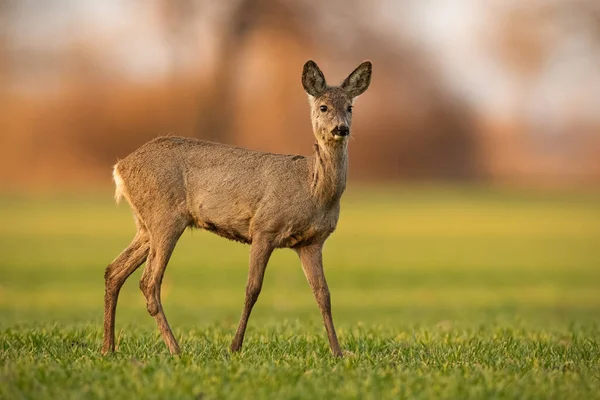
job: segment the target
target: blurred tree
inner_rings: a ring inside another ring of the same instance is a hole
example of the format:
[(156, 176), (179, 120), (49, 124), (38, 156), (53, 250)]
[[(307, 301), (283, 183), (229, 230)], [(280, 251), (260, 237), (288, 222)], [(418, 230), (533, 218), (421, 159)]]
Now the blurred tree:
[(194, 39), (194, 31), (192, 27), (197, 21), (197, 16), (201, 9), (206, 7), (206, 2), (202, 1), (188, 0), (162, 0), (159, 4), (162, 21), (171, 61), (171, 76), (176, 77), (182, 65), (186, 64), (186, 44)]
[(490, 129), (483, 129), (480, 135), (482, 142), (487, 142), (487, 162), (492, 175), (501, 176), (513, 179), (557, 182), (561, 180), (571, 181), (577, 177), (594, 175), (589, 149), (598, 149), (600, 119), (592, 104), (600, 104), (600, 97), (593, 89), (600, 75), (597, 66), (600, 61), (600, 8), (597, 1), (583, 0), (570, 1), (564, 0), (555, 2), (534, 1), (510, 6), (502, 5), (495, 15), (499, 22), (494, 25), (491, 47), (497, 58), (496, 63), (508, 72), (512, 80), (512, 111), (501, 120), (486, 122)]
[(12, 18), (13, 10), (13, 3), (9, 0), (0, 0), (0, 101), (2, 98), (2, 94), (6, 91), (9, 80), (10, 69), (9, 64), (10, 63), (9, 56), (9, 33), (7, 28), (9, 22)]
[[(298, 19), (297, 8), (290, 7), (284, 0), (237, 0), (220, 4), (226, 10), (216, 29), (215, 36), (217, 40), (216, 52), (212, 66), (212, 74), (208, 87), (202, 88), (203, 92), (199, 94), (201, 107), (198, 111), (198, 120), (195, 134), (199, 137), (222, 142), (232, 142), (232, 115), (238, 83), (239, 61), (248, 35), (260, 27), (276, 24), (283, 26), (289, 31), (294, 29), (294, 20)], [(191, 0), (163, 0), (162, 5), (164, 23), (172, 52), (173, 74), (177, 74), (177, 65), (181, 64), (183, 58), (178, 50), (183, 42), (190, 39), (190, 29), (185, 28), (196, 21), (196, 14), (202, 10), (207, 11), (211, 5), (207, 2), (199, 2)]]

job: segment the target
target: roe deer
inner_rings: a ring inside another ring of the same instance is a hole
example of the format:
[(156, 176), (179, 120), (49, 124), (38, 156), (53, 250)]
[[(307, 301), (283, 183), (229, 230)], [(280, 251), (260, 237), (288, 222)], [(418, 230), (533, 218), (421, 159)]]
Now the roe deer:
[(321, 312), (333, 355), (342, 356), (331, 315), (330, 294), (323, 270), (322, 257), (323, 244), (336, 227), (340, 210), (340, 199), (346, 187), (349, 141), (353, 100), (368, 89), (372, 68), (370, 61), (363, 62), (338, 86), (328, 86), (322, 73), (314, 61), (307, 61), (303, 68), (302, 84), (309, 96), (313, 133), (316, 138), (315, 153), (311, 156), (271, 154), (183, 137), (159, 137), (145, 144), (115, 165), (113, 175), (116, 186), (116, 201), (125, 196), (133, 211), (138, 230), (131, 244), (106, 268), (103, 353), (115, 350), (114, 330), (116, 306), (120, 289), (127, 278), (146, 260), (146, 267), (141, 277), (140, 288), (146, 299), (148, 312), (154, 317), (171, 354), (179, 353), (180, 349), (165, 316), (161, 302), (161, 285), (167, 264), (178, 239), (187, 227), (203, 228), (226, 238), (251, 245), (248, 277), (245, 294), (245, 301), (238, 328), (230, 347), (233, 352), (241, 349), (249, 316), (261, 290), (266, 267), (272, 251), (277, 248), (292, 248), (298, 253), (306, 277), (311, 287)]

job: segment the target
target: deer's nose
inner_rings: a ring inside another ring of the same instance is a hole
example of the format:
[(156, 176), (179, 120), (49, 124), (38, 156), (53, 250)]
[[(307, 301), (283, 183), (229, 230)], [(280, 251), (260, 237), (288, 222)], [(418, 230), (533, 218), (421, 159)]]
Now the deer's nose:
[(346, 125), (344, 124), (343, 124), (336, 126), (334, 134), (341, 136), (348, 136), (349, 134), (349, 127)]

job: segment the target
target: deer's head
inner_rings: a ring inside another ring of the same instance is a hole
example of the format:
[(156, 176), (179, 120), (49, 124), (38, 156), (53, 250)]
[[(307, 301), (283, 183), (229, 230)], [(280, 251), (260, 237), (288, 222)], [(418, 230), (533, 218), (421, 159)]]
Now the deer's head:
[(304, 64), (302, 76), (302, 84), (309, 97), (314, 135), (319, 143), (324, 145), (328, 144), (345, 143), (351, 132), (351, 125), (354, 99), (366, 91), (370, 84), (372, 68), (371, 62), (366, 61), (361, 64), (344, 80), (340, 86), (328, 86), (322, 72), (314, 61), (310, 60)]

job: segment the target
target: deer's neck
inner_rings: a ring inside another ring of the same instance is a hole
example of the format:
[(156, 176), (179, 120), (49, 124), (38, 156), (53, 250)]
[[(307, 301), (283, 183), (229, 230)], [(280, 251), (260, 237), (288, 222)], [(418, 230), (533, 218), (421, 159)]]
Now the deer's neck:
[(311, 190), (316, 199), (320, 202), (327, 204), (333, 203), (339, 201), (345, 189), (347, 176), (348, 164), (348, 160), (347, 141), (340, 143), (335, 143), (331, 146), (318, 143), (315, 144), (315, 153), (313, 157), (313, 165), (311, 186)]

